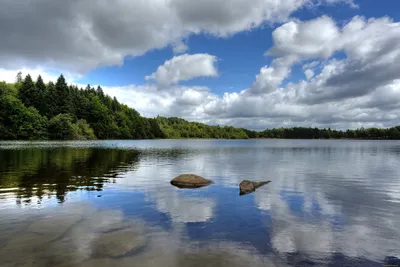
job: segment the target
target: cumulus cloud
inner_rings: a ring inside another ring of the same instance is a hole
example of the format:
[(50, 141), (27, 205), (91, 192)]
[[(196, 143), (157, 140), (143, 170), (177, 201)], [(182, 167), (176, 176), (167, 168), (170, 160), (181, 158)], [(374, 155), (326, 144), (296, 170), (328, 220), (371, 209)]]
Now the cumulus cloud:
[[(193, 34), (205, 33), (217, 36), (230, 36), (234, 34), (261, 26), (266, 23), (283, 22), (287, 20), (291, 13), (308, 4), (316, 4), (322, 1), (296, 0), (255, 0), (250, 3), (245, 0), (219, 0), (215, 1), (175, 0), (134, 1), (118, 0), (111, 4), (107, 1), (87, 0), (56, 1), (50, 0), (42, 0), (30, 1), (23, 5), (11, 0), (4, 0), (0, 12), (0, 34), (3, 38), (0, 47), (0, 59), (5, 69), (24, 67), (34, 68), (40, 66), (45, 68), (52, 67), (73, 72), (83, 73), (101, 66), (122, 65), (125, 56), (139, 56), (150, 50), (164, 48), (172, 44), (176, 53), (181, 53), (187, 49), (180, 41)], [(332, 2), (331, 0), (324, 0), (323, 3)]]
[(330, 18), (325, 16), (313, 20), (304, 22), (295, 21), (291, 21), (275, 29), (272, 35), (275, 46), (268, 50), (266, 54), (269, 55), (283, 57), (289, 55), (293, 55), (305, 58), (326, 58), (332, 55), (335, 50), (335, 41), (338, 37), (340, 33), (334, 21)]
[[(327, 62), (317, 77), (308, 83), (299, 83), (292, 87), (297, 93), (300, 102), (312, 104), (362, 96), (370, 93), (381, 86), (389, 85), (394, 80), (400, 78), (398, 70), (400, 60), (400, 52), (398, 48), (400, 44), (400, 24), (394, 22), (388, 18), (371, 19), (367, 20), (362, 17), (355, 17), (341, 29), (336, 24), (331, 18), (324, 16), (313, 20), (304, 22), (294, 21), (289, 22), (277, 28), (273, 33), (274, 46), (266, 52), (270, 55), (277, 56), (281, 58), (294, 57), (297, 62), (308, 59), (328, 58), (338, 51), (344, 52), (348, 58), (341, 60), (334, 59)], [(308, 80), (315, 74), (313, 70), (306, 70), (310, 67), (315, 67), (316, 63), (312, 62), (310, 66), (304, 66)], [(262, 70), (259, 75), (267, 75)], [(280, 76), (274, 75), (279, 80)]]
[(285, 58), (281, 58), (277, 59), (272, 62), (271, 66), (266, 66), (260, 69), (260, 73), (256, 76), (256, 80), (249, 89), (246, 90), (247, 93), (258, 95), (259, 94), (270, 93), (276, 90), (276, 89), (290, 73), (290, 68), (296, 59), (295, 57), (289, 57), (289, 56)]
[[(341, 28), (329, 17), (323, 16), (310, 21), (290, 21), (275, 29), (272, 35), (274, 43), (274, 46), (267, 51), (265, 54), (280, 57), (295, 56), (300, 59), (317, 58), (327, 58), (337, 51), (344, 51), (349, 58), (356, 60), (361, 60), (364, 64), (368, 61), (380, 58), (383, 60), (395, 57), (399, 39), (400, 24), (393, 21), (388, 17), (367, 19), (359, 16), (355, 17)], [(317, 64), (315, 61), (309, 64)]]
[(207, 103), (213, 99), (217, 98), (216, 94), (211, 93), (207, 87), (192, 86), (192, 87), (178, 85), (166, 86), (160, 86), (156, 84), (146, 84), (140, 86), (132, 85), (117, 87), (113, 87), (103, 86), (103, 91), (107, 94), (118, 99), (125, 104), (136, 109), (140, 114), (146, 117), (167, 116), (181, 117), (192, 120), (200, 120), (205, 118), (204, 109), (204, 103)]
[(172, 104), (175, 100), (175, 98), (179, 91), (184, 90), (180, 88), (172, 88), (168, 91), (164, 90), (160, 90), (156, 85), (144, 85), (140, 86), (132, 85), (117, 87), (102, 87), (105, 93), (114, 97), (115, 97), (128, 106), (133, 107), (140, 112), (143, 116), (150, 117), (155, 117), (159, 115), (169, 115), (168, 110)]
[(157, 71), (150, 75), (146, 76), (146, 80), (155, 80), (158, 84), (163, 85), (175, 84), (180, 81), (184, 81), (199, 77), (216, 77), (218, 73), (215, 65), (217, 60), (215, 56), (207, 54), (184, 54), (182, 55), (173, 57), (172, 59), (168, 60), (162, 65), (158, 67)]
[[(324, 16), (314, 20), (305, 22), (291, 21), (277, 28), (273, 34), (274, 46), (266, 52), (270, 55), (277, 56), (270, 65), (263, 67), (251, 86), (239, 93), (227, 93), (204, 104), (206, 114), (216, 116), (228, 123), (238, 125), (237, 118), (252, 118), (246, 125), (260, 124), (257, 120), (263, 119), (265, 126), (299, 125), (304, 126), (335, 126), (342, 129), (366, 126), (389, 127), (399, 120), (400, 112), (398, 108), (400, 68), (400, 23), (393, 22), (390, 18), (367, 19), (357, 16), (341, 28), (329, 17)], [(304, 62), (303, 68), (308, 79), (288, 83), (282, 87), (283, 82), (290, 76), (292, 65)], [(330, 58), (336, 52), (343, 52), (347, 56), (343, 59)], [(315, 35), (315, 31), (323, 33)]]
[[(378, 88), (390, 84), (396, 79), (400, 78), (399, 72), (400, 52), (398, 48), (400, 44), (400, 24), (394, 22), (388, 18), (371, 19), (367, 20), (359, 16), (355, 17), (341, 29), (329, 18), (322, 17), (309, 22), (290, 22), (276, 29), (273, 34), (275, 45), (266, 53), (284, 57), (297, 57), (298, 61), (315, 58), (327, 58), (337, 51), (343, 51), (348, 57), (342, 60), (333, 59), (328, 61), (323, 67), (320, 73), (310, 83), (299, 83), (293, 87), (299, 95), (299, 101), (309, 104), (313, 104), (363, 96), (372, 92)], [(317, 36), (318, 41), (309, 37), (311, 29), (320, 29), (317, 31), (326, 33)], [(288, 31), (287, 28), (293, 29)]]
[(190, 31), (195, 32), (199, 32), (204, 31), (219, 36), (227, 36), (245, 30), (249, 30), (259, 26), (265, 22), (276, 22), (285, 21), (292, 12), (304, 5), (308, 1), (302, 0), (280, 0), (276, 1), (256, 0), (252, 1), (251, 4), (247, 1), (239, 0), (233, 0), (229, 1), (223, 0), (190, 1), (182, 0), (172, 0), (171, 3), (176, 9), (178, 15)]

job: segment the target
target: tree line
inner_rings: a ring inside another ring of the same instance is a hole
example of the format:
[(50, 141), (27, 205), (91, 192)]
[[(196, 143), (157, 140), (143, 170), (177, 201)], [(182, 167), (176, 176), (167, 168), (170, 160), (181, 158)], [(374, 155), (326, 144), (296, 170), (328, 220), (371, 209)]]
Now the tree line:
[(250, 138), (266, 138), (289, 139), (360, 139), (383, 140), (400, 140), (400, 126), (396, 126), (389, 128), (361, 128), (354, 130), (349, 129), (345, 131), (328, 129), (324, 128), (325, 129), (299, 127), (287, 128), (280, 128), (268, 129), (260, 132), (243, 129)]
[(45, 84), (40, 75), (35, 83), (29, 74), (24, 79), (18, 78), (15, 84), (0, 83), (0, 139), (12, 140), (23, 139), (27, 140), (48, 139), (56, 139), (60, 140), (73, 139), (142, 139), (165, 138), (156, 120), (142, 117), (137, 111), (121, 103), (115, 98), (105, 95), (101, 87), (94, 88), (89, 85), (85, 89), (80, 89), (76, 86), (67, 84), (62, 74), (55, 83), (51, 82)]
[(202, 123), (196, 122), (190, 122), (180, 118), (175, 117), (167, 118), (159, 116), (156, 119), (166, 138), (174, 139), (185, 138), (201, 138), (224, 139), (247, 139), (249, 138), (244, 129), (237, 128), (230, 126), (210, 126)]
[(44, 140), (51, 139), (60, 140), (83, 139), (143, 139), (166, 138), (205, 138), (228, 139), (269, 138), (308, 139), (339, 139), (343, 138), (360, 139), (400, 139), (400, 126), (384, 129), (373, 128), (342, 131), (328, 129), (308, 128), (301, 127), (268, 129), (260, 132), (229, 126), (211, 126), (197, 122), (190, 122), (177, 117), (167, 118), (163, 117), (149, 118), (142, 117), (136, 110), (125, 105), (105, 94), (100, 86), (94, 88), (89, 85), (85, 88), (79, 88), (74, 85), (68, 85), (61, 74), (56, 83), (50, 82), (46, 85), (40, 75), (35, 82), (29, 74), (23, 79), (20, 72), (14, 84), (0, 82), (0, 140)]

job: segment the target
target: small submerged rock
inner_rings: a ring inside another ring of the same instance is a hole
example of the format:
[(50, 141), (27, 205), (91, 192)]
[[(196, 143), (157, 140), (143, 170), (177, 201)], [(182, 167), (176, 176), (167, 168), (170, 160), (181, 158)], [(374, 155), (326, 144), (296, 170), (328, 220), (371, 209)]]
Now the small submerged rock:
[(178, 176), (171, 180), (171, 184), (177, 187), (182, 188), (197, 188), (201, 187), (206, 186), (212, 183), (212, 181), (204, 178), (200, 176), (192, 174), (183, 174)]
[(253, 192), (258, 188), (262, 186), (271, 182), (271, 181), (253, 182), (248, 180), (244, 180), (240, 183), (239, 188), (240, 186), (240, 195), (243, 195), (248, 194)]
[(135, 231), (131, 229), (122, 230), (111, 232), (101, 234), (93, 243), (93, 252), (95, 256), (100, 257), (120, 257), (144, 247), (147, 243), (146, 237), (142, 235)]

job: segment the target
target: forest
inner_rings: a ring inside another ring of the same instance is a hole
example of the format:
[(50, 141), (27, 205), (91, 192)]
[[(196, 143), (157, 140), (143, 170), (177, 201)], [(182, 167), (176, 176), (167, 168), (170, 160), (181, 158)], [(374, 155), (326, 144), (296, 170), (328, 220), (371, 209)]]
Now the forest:
[(79, 88), (74, 85), (68, 85), (61, 74), (57, 81), (45, 84), (40, 75), (35, 82), (29, 74), (22, 78), (22, 74), (18, 73), (15, 83), (0, 82), (0, 140), (59, 140), (122, 139), (157, 139), (202, 138), (225, 139), (271, 138), (290, 139), (400, 139), (400, 125), (385, 129), (373, 128), (342, 131), (338, 130), (298, 127), (269, 129), (259, 132), (251, 130), (229, 126), (211, 126), (197, 122), (190, 122), (177, 117), (167, 118), (159, 116), (155, 118), (146, 118), (142, 116), (134, 109), (105, 94), (100, 86), (94, 88), (89, 85), (85, 88)]

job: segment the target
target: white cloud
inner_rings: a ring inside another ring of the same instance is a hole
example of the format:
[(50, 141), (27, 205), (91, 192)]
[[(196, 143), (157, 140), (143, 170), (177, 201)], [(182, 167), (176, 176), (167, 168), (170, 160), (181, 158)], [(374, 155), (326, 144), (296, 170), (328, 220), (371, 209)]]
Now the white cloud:
[[(9, 69), (25, 66), (27, 68), (55, 68), (65, 71), (84, 73), (98, 67), (114, 65), (122, 65), (125, 57), (142, 55), (148, 51), (173, 45), (177, 54), (187, 50), (182, 40), (193, 34), (205, 33), (215, 36), (230, 36), (237, 33), (259, 27), (266, 23), (283, 22), (287, 20), (291, 13), (303, 7), (322, 3), (318, 0), (254, 0), (250, 3), (245, 0), (208, 0), (204, 1), (188, 0), (169, 0), (135, 1), (117, 0), (111, 4), (106, 1), (88, 0), (55, 1), (50, 0), (31, 1), (22, 6), (13, 0), (4, 0), (0, 12), (0, 34), (2, 38), (0, 45), (0, 60), (4, 68)], [(324, 5), (332, 0), (323, 0)]]
[(195, 86), (190, 87), (177, 85), (169, 86), (161, 86), (150, 84), (140, 86), (132, 85), (117, 87), (102, 86), (105, 93), (113, 97), (115, 96), (118, 100), (129, 106), (134, 108), (142, 115), (146, 117), (155, 117), (159, 115), (164, 116), (181, 116), (188, 119), (198, 120), (205, 116), (203, 109), (203, 105), (212, 99), (218, 97), (209, 91), (208, 88)]
[(212, 0), (198, 1), (172, 0), (172, 4), (177, 12), (178, 16), (190, 31), (195, 32), (199, 32), (204, 31), (219, 36), (227, 36), (241, 31), (248, 30), (259, 26), (266, 22), (278, 22), (285, 21), (291, 13), (304, 5), (309, 1), (301, 0), (279, 0), (275, 1), (259, 0), (255, 0), (251, 2), (240, 0)]
[(172, 59), (168, 60), (162, 65), (158, 67), (157, 71), (150, 75), (151, 76), (146, 76), (146, 80), (155, 80), (159, 84), (165, 86), (171, 84), (175, 84), (180, 81), (184, 81), (199, 77), (216, 77), (218, 73), (215, 65), (217, 60), (215, 56), (207, 54), (184, 54), (182, 55), (173, 57)]
[(267, 55), (277, 56), (282, 57), (290, 55), (293, 55), (304, 58), (325, 58), (330, 57), (335, 50), (335, 42), (339, 36), (340, 33), (334, 21), (330, 17), (324, 16), (314, 20), (303, 22), (295, 21), (291, 21), (275, 29), (272, 35), (274, 42), (274, 47), (273, 47), (267, 51)]
[(266, 93), (270, 93), (276, 90), (276, 88), (280, 86), (284, 79), (289, 75), (291, 66), (296, 59), (293, 57), (289, 57), (285, 58), (281, 58), (277, 59), (272, 62), (271, 66), (266, 66), (261, 68), (260, 72), (256, 77), (256, 81), (252, 85), (246, 92), (252, 94), (256, 95)]
[(169, 108), (175, 100), (176, 94), (177, 89), (168, 91), (158, 90), (157, 86), (151, 85), (142, 85), (144, 86), (128, 85), (130, 86), (116, 87), (108, 87), (106, 86), (102, 87), (105, 93), (114, 97), (114, 96), (120, 101), (129, 106), (134, 108), (139, 111), (141, 115), (148, 117), (155, 117), (158, 115), (166, 114)]
[(183, 41), (180, 41), (174, 44), (173, 45), (173, 50), (174, 54), (181, 54), (186, 52), (190, 49), (189, 48)]
[(310, 69), (306, 69), (304, 72), (307, 79), (308, 80), (310, 80), (314, 75), (314, 71)]
[(313, 69), (317, 68), (320, 64), (320, 62), (318, 61), (311, 61), (313, 62), (305, 63), (302, 67), (303, 70), (309, 69)]
[[(293, 125), (325, 127), (330, 126), (342, 129), (364, 126), (389, 127), (397, 123), (400, 118), (399, 100), (400, 58), (400, 25), (387, 18), (373, 19), (367, 20), (360, 17), (355, 17), (340, 29), (329, 17), (323, 17), (307, 22), (291, 21), (274, 30), (274, 47), (267, 52), (271, 55), (281, 56), (272, 61), (272, 65), (263, 67), (252, 86), (240, 93), (228, 93), (205, 104), (205, 112), (210, 116), (216, 116), (224, 122), (244, 126), (259, 125), (263, 127)], [(317, 59), (317, 61), (308, 62), (302, 66), (307, 76), (307, 81), (301, 80), (295, 83), (289, 83), (282, 88), (282, 83), (289, 75), (293, 65), (309, 59)], [(343, 51), (347, 57), (343, 59), (328, 59), (335, 51)], [(247, 123), (239, 122), (238, 118), (247, 118)], [(315, 31), (324, 33), (316, 36)]]
[[(266, 52), (269, 55), (281, 57), (294, 56), (301, 60), (312, 58), (329, 58), (335, 51), (344, 51), (349, 58), (356, 60), (362, 60), (364, 64), (368, 60), (377, 59), (377, 56), (382, 57), (381, 60), (393, 59), (396, 55), (396, 48), (399, 41), (400, 23), (395, 23), (391, 19), (386, 17), (380, 18), (374, 18), (367, 20), (363, 17), (356, 16), (341, 29), (336, 24), (332, 19), (326, 16), (322, 16), (313, 20), (304, 22), (298, 21), (290, 21), (275, 29), (272, 35), (274, 43), (274, 46)], [(318, 64), (313, 62), (311, 64)]]

